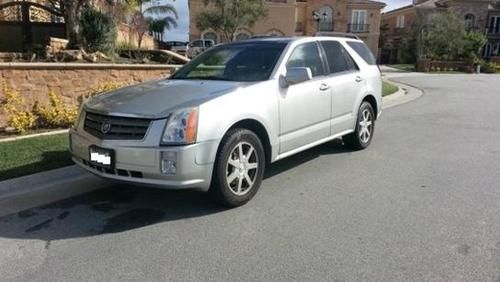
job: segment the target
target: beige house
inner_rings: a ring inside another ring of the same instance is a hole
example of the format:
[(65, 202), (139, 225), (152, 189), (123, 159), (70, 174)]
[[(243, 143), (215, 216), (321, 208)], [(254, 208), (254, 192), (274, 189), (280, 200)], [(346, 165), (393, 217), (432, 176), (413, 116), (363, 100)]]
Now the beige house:
[[(381, 10), (385, 7), (385, 3), (369, 0), (274, 0), (265, 2), (268, 12), (267, 18), (258, 21), (253, 27), (241, 29), (235, 36), (236, 41), (249, 38), (253, 36), (265, 35), (286, 36), (310, 36), (314, 35), (318, 32), (349, 32), (354, 33), (367, 43), (367, 44), (376, 55), (378, 53), (378, 49), (380, 30)], [(211, 30), (198, 30), (195, 23), (195, 20), (198, 13), (206, 8), (202, 0), (189, 0), (190, 22), (190, 40), (201, 39), (212, 39), (219, 43), (222, 40), (220, 35)], [(315, 12), (320, 15), (319, 22), (312, 17)]]
[(381, 26), (382, 32), (382, 63), (393, 63), (397, 62), (397, 54), (402, 40), (406, 34), (410, 33), (415, 23), (423, 20), (431, 14), (442, 12), (452, 12), (464, 21), (466, 29), (482, 32), (488, 35), (488, 43), (483, 49), (483, 56), (488, 57), (500, 55), (500, 2), (493, 0), (413, 0), (412, 4), (387, 12), (382, 14), (382, 22)]

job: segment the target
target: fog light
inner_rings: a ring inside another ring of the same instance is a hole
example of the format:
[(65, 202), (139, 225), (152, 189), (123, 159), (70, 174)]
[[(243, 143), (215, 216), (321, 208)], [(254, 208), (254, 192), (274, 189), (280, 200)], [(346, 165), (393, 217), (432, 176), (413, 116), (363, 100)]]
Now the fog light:
[(176, 152), (161, 152), (161, 171), (163, 174), (170, 175), (175, 175), (177, 171), (177, 156)]

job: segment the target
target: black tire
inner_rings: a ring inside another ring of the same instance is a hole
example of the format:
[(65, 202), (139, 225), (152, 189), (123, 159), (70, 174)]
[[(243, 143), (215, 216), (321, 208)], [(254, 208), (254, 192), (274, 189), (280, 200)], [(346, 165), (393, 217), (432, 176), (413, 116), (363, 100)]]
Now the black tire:
[[(356, 128), (354, 132), (343, 137), (343, 141), (345, 146), (353, 150), (362, 150), (366, 148), (371, 144), (375, 130), (375, 115), (374, 110), (372, 106), (369, 102), (365, 101), (361, 105), (359, 109), (356, 124)], [(364, 126), (363, 121), (366, 119), (365, 116), (368, 112), (371, 123), (371, 126)], [(362, 134), (363, 127), (369, 131), (369, 136), (370, 137), (366, 138), (366, 132)]]
[[(221, 142), (214, 166), (214, 169), (210, 191), (215, 200), (228, 207), (237, 207), (245, 204), (252, 199), (257, 192), (261, 184), (263, 177), (266, 163), (264, 149), (262, 143), (257, 135), (252, 131), (245, 129), (231, 129), (225, 136)], [(234, 174), (239, 176), (228, 184)], [(245, 157), (240, 157), (240, 143), (242, 152)], [(250, 147), (252, 147), (254, 153), (251, 153)], [(257, 163), (257, 168), (251, 168)], [(250, 185), (247, 179), (251, 180), (252, 184)], [(238, 169), (234, 164), (239, 163)]]

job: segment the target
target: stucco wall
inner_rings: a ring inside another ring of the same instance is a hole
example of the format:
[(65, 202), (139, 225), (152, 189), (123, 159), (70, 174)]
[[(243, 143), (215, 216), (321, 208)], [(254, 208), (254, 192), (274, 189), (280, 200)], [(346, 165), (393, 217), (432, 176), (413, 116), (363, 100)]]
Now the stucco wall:
[[(52, 90), (61, 95), (66, 103), (74, 103), (78, 97), (87, 94), (108, 82), (112, 82), (120, 84), (134, 84), (169, 76), (172, 69), (177, 66), (161, 65), (115, 65), (111, 64), (107, 65), (103, 64), (59, 64), (49, 63), (45, 64), (39, 63), (34, 64), (8, 63), (0, 63), (0, 83), (5, 82), (9, 88), (16, 90), (21, 94), (28, 106), (32, 106), (37, 101), (42, 102), (46, 102), (48, 98), (47, 94)], [(6, 126), (6, 117), (2, 107), (0, 110), (0, 128)], [(3, 89), (0, 89), (0, 100), (3, 100), (4, 96)]]

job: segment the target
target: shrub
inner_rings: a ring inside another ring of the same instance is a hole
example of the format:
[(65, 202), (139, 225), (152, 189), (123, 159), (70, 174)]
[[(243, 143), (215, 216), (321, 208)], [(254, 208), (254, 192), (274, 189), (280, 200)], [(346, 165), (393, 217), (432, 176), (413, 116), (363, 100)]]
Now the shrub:
[(80, 23), (80, 32), (82, 39), (83, 46), (87, 51), (92, 52), (100, 51), (104, 53), (108, 54), (114, 51), (117, 34), (116, 24), (111, 17), (93, 8), (88, 8), (82, 12)]
[(8, 87), (3, 82), (2, 87), (5, 97), (2, 103), (4, 109), (7, 114), (8, 118), (7, 122), (8, 126), (14, 128), (17, 132), (22, 133), (32, 128), (35, 124), (36, 116), (27, 109), (26, 108), (24, 100), (18, 92)]
[(49, 95), (49, 105), (41, 105), (36, 102), (33, 108), (33, 112), (38, 118), (38, 126), (46, 128), (66, 128), (71, 126), (74, 122), (78, 114), (78, 108), (74, 106), (67, 105), (62, 102), (61, 97), (54, 92), (55, 91), (50, 91), (48, 95)]
[(127, 41), (120, 41), (117, 45), (117, 49), (120, 50), (132, 50), (137, 49), (137, 47), (133, 42)]
[(482, 65), (482, 71), (485, 73), (500, 73), (500, 64), (499, 64), (492, 62), (487, 62)]
[[(37, 100), (31, 109), (27, 107), (24, 100), (18, 92), (9, 88), (4, 84), (0, 84), (3, 90), (5, 97), (1, 104), (7, 114), (8, 118), (7, 125), (13, 128), (20, 133), (24, 133), (28, 130), (35, 128), (68, 128), (74, 123), (78, 115), (79, 107), (75, 105), (68, 105), (62, 101), (61, 96), (52, 91), (48, 93), (50, 103), (41, 105)], [(85, 99), (122, 87), (122, 85), (115, 82), (106, 82), (89, 92), (89, 94), (81, 96), (78, 100), (81, 104)]]

